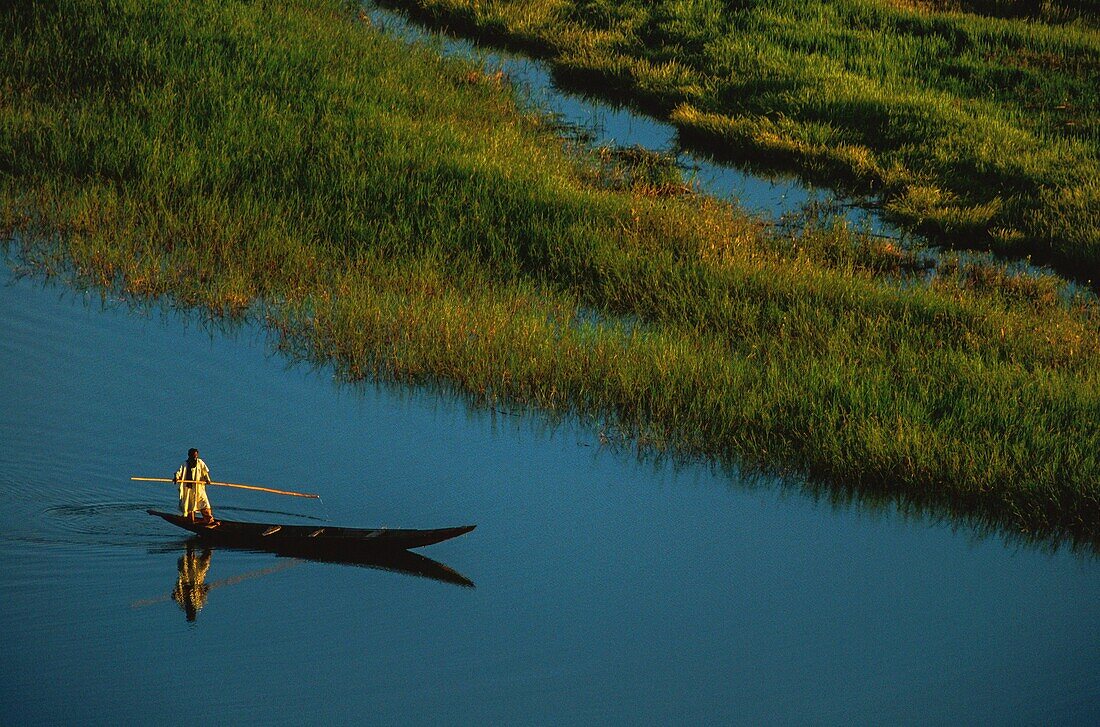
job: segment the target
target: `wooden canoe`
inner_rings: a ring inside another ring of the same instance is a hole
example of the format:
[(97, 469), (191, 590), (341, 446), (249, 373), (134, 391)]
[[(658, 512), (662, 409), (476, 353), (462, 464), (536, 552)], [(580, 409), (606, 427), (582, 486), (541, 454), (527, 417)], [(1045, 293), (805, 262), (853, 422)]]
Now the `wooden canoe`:
[(204, 540), (239, 545), (254, 545), (264, 550), (272, 550), (284, 546), (338, 551), (343, 548), (382, 550), (404, 550), (426, 546), (460, 536), (473, 530), (474, 525), (429, 530), (384, 528), (366, 529), (310, 525), (288, 525), (220, 520), (215, 528), (207, 527), (203, 521), (194, 522), (182, 515), (149, 510), (149, 514), (160, 517), (172, 524), (194, 533)]

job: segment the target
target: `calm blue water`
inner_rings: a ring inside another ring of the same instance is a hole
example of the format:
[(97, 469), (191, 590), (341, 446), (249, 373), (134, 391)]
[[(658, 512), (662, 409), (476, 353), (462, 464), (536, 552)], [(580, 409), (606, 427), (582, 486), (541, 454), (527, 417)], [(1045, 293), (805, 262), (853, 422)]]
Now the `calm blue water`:
[[(253, 328), (222, 334), (170, 313), (133, 311), (30, 280), (10, 281), (0, 289), (0, 542), (0, 691), (5, 723), (257, 723), (348, 722), (380, 724), (987, 723), (1095, 724), (1100, 718), (1100, 565), (1096, 558), (1011, 545), (961, 529), (817, 503), (766, 484), (752, 488), (702, 467), (656, 466), (600, 447), (594, 430), (478, 411), (435, 393), (336, 384), (328, 372), (288, 366)], [(475, 522), (476, 532), (422, 551), (474, 581), (475, 589), (396, 572), (222, 549), (210, 553), (206, 601), (192, 623), (171, 596), (186, 549), (183, 533), (143, 511), (176, 506), (172, 486), (130, 482), (130, 475), (169, 476), (190, 446), (199, 447), (217, 479), (322, 493), (324, 503), (210, 488), (217, 514), (240, 519), (291, 520), (291, 514), (359, 526), (433, 527)]]

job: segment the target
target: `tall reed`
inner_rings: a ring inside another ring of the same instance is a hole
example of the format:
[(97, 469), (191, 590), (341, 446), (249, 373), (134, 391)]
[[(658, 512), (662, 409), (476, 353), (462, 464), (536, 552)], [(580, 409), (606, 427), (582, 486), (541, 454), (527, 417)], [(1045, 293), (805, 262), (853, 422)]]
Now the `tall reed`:
[(766, 171), (789, 171), (841, 191), (878, 198), (893, 221), (948, 244), (1046, 261), (1081, 281), (1100, 280), (1100, 89), (1100, 9), (1095, 3), (901, 2), (894, 0), (785, 0), (732, 4), (716, 0), (622, 0), (500, 0), (383, 0), (425, 21), (538, 55), (553, 64), (556, 80), (594, 95), (628, 104), (676, 124), (683, 144)]
[(331, 363), (345, 375), (441, 385), (485, 401), (506, 401), (590, 418), (616, 428), (646, 447), (804, 475), (835, 489), (1050, 537), (1065, 533), (1095, 543), (1100, 522), (1100, 380), (1100, 305), (1055, 277), (1018, 274), (993, 262), (950, 258), (929, 269), (920, 255), (837, 224), (781, 232), (723, 202), (664, 190), (661, 167), (640, 153), (583, 154), (556, 136), (552, 124), (516, 104), (511, 88), (495, 74), (380, 35), (340, 1), (297, 0), (277, 6), (253, 1), (59, 0), (0, 9), (0, 229), (20, 240), (19, 256), (40, 271), (72, 270), (85, 283), (241, 318), (258, 309), (287, 354)]

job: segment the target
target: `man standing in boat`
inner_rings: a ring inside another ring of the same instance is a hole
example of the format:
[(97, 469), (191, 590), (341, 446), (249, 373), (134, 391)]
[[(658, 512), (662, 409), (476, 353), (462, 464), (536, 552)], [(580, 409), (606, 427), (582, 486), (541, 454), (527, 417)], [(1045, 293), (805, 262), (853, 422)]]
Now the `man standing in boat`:
[(206, 492), (206, 483), (210, 483), (210, 475), (208, 467), (199, 457), (199, 452), (195, 447), (188, 450), (188, 458), (175, 473), (173, 481), (179, 483), (180, 509), (183, 515), (190, 518), (192, 522), (196, 521), (195, 512), (201, 512), (207, 527), (213, 527), (218, 524), (214, 519), (209, 501)]

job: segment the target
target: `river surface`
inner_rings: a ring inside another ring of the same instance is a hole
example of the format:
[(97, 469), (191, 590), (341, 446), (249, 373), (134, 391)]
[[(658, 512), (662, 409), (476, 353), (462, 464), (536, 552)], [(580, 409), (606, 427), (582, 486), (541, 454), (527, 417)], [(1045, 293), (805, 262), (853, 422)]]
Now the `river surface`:
[[(436, 392), (336, 383), (329, 371), (289, 365), (254, 326), (222, 332), (171, 311), (137, 310), (34, 279), (13, 279), (5, 266), (0, 287), (0, 580), (0, 698), (4, 724), (144, 723), (591, 724), (782, 723), (1092, 723), (1100, 722), (1100, 563), (1095, 556), (980, 537), (965, 528), (815, 501), (775, 482), (747, 483), (705, 467), (656, 463), (602, 446), (594, 428), (479, 410)], [(475, 532), (421, 551), (460, 576), (440, 579), (392, 569), (294, 560), (265, 553), (189, 547), (185, 533), (144, 511), (177, 506), (172, 485), (130, 482), (131, 475), (170, 477), (190, 446), (198, 447), (216, 479), (321, 493), (323, 502), (211, 487), (216, 515), (233, 519), (404, 527), (478, 524)]]

